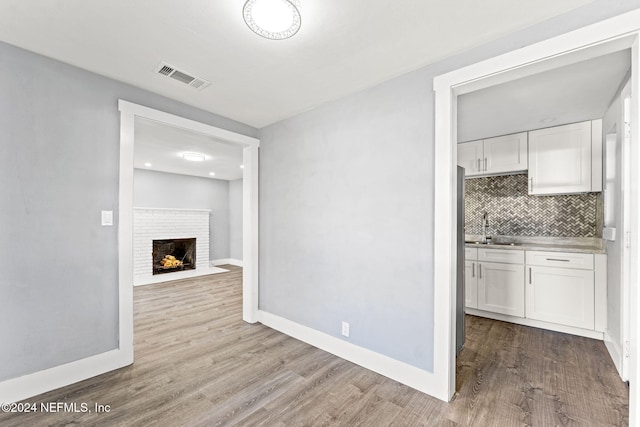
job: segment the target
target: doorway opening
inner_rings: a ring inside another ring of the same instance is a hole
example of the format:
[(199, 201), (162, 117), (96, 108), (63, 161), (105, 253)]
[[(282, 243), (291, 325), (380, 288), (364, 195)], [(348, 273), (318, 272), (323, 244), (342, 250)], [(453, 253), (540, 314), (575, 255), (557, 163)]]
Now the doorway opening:
[[(434, 238), (441, 249), (435, 255), (435, 329), (444, 328), (443, 333), (435, 335), (434, 371), (441, 372), (439, 378), (447, 388), (446, 392), (450, 399), (455, 391), (455, 289), (456, 275), (455, 271), (456, 229), (454, 220), (455, 204), (455, 177), (457, 129), (457, 97), (461, 95), (584, 60), (625, 49), (632, 49), (632, 90), (637, 90), (638, 76), (638, 20), (640, 13), (635, 11), (598, 24), (586, 27), (492, 59), (445, 74), (433, 80), (436, 94), (436, 139), (435, 204), (439, 207), (436, 213)], [(632, 94), (631, 162), (638, 160), (640, 151), (637, 140), (638, 114), (638, 94)], [(630, 399), (630, 420), (636, 420), (637, 393), (634, 386), (635, 382), (631, 378)], [(637, 364), (636, 356), (633, 351), (638, 330), (636, 317), (631, 319), (631, 365)], [(637, 221), (635, 219), (631, 236), (631, 258), (637, 257), (636, 246), (638, 242)], [(631, 188), (639, 188), (640, 178), (636, 170), (631, 170)], [(631, 218), (637, 218), (638, 200), (630, 200)], [(632, 264), (630, 268), (631, 283), (639, 276), (637, 266)], [(632, 286), (630, 301), (637, 301), (638, 295)]]
[(136, 121), (142, 119), (201, 134), (223, 143), (241, 147), (243, 172), (242, 191), (242, 247), (243, 269), (242, 291), (243, 320), (250, 323), (257, 322), (258, 300), (258, 155), (259, 140), (251, 137), (126, 101), (120, 100), (119, 105), (121, 116), (119, 200), (119, 325), (120, 349), (129, 363), (133, 363), (133, 245), (133, 211), (134, 154)]

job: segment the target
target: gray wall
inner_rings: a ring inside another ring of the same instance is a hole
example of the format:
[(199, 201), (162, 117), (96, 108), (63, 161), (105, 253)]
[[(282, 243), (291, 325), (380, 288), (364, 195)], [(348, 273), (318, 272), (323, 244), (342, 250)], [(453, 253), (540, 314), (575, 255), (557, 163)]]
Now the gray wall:
[[(638, 0), (598, 0), (578, 10), (481, 47), (264, 129), (261, 159), (260, 307), (338, 337), (340, 319), (352, 322), (351, 341), (431, 371), (433, 356), (432, 249), (433, 207), (433, 76), (638, 7)], [(20, 376), (110, 350), (117, 346), (117, 227), (100, 227), (100, 209), (118, 210), (119, 116), (116, 103), (120, 98), (254, 137), (256, 129), (2, 43), (0, 45), (0, 115), (0, 178), (0, 222), (3, 232), (0, 258), (18, 260), (4, 263), (0, 284), (0, 343), (0, 380)]]
[(243, 260), (243, 179), (238, 179), (240, 180), (229, 181), (229, 226), (230, 231), (229, 240), (230, 258), (238, 260)]
[(124, 99), (254, 137), (258, 134), (256, 129), (11, 46), (0, 43), (0, 149), (0, 222), (2, 229), (1, 259), (5, 260), (0, 278), (0, 381), (35, 372), (117, 348), (118, 344), (118, 276), (117, 227), (100, 227), (100, 210), (113, 210), (118, 224), (119, 114), (117, 107), (118, 99)]
[(434, 100), (431, 83), (434, 76), (503, 53), (638, 7), (638, 2), (597, 0), (582, 8), (488, 44), (267, 127), (261, 130), (260, 191), (260, 308), (264, 310), (340, 338), (340, 321), (351, 322), (351, 342), (429, 371), (433, 365), (433, 211), (438, 208), (433, 202)]
[(229, 258), (230, 248), (230, 200), (229, 181), (139, 169), (134, 169), (134, 207), (141, 207), (199, 209), (211, 209), (210, 217), (209, 244), (209, 260)]

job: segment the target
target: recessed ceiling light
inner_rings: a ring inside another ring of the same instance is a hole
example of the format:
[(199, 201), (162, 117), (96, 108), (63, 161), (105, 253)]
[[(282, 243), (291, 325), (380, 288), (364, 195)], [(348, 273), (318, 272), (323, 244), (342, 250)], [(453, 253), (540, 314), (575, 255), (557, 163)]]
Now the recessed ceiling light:
[(542, 123), (549, 123), (554, 121), (557, 119), (554, 117), (548, 117), (547, 118), (543, 118), (543, 119), (539, 121)]
[(210, 177), (211, 176), (215, 176), (215, 172), (209, 172)]
[(244, 5), (243, 10), (243, 16), (246, 24), (253, 32), (265, 38), (277, 40), (286, 39), (296, 34), (300, 28), (301, 22), (301, 18), (299, 10), (300, 4), (299, 0), (247, 0)]
[(184, 160), (201, 162), (205, 160), (206, 159), (206, 155), (201, 153), (191, 152), (186, 152), (182, 154), (182, 156)]
[(240, 167), (242, 170), (244, 167), (244, 165), (241, 164)]
[(147, 162), (143, 164), (145, 165), (144, 166), (148, 168), (152, 166), (152, 164), (148, 162)]

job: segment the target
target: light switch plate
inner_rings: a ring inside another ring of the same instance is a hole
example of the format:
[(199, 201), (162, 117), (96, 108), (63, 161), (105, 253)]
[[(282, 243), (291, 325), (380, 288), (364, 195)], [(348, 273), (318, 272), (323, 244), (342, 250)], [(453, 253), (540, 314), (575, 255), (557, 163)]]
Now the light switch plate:
[(101, 212), (101, 222), (102, 226), (113, 226), (113, 211), (110, 211), (104, 210), (102, 211)]

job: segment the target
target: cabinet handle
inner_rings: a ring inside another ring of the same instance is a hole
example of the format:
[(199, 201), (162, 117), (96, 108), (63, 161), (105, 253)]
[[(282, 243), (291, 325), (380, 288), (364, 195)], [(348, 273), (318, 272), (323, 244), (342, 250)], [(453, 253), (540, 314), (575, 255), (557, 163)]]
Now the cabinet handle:
[(487, 159), (485, 156), (484, 161), (484, 170), (486, 173), (487, 169)]
[(476, 277), (475, 276), (475, 263), (472, 263), (472, 278)]
[(570, 262), (570, 260), (566, 259), (547, 258), (545, 259), (548, 261), (555, 261), (566, 262)]
[(480, 163), (481, 161), (479, 157), (477, 160), (477, 171), (480, 172), (481, 170), (481, 165)]
[(530, 266), (529, 271), (529, 284), (532, 284), (532, 269)]
[(479, 264), (478, 265), (478, 278), (482, 279), (482, 270), (481, 266), (483, 265)]

